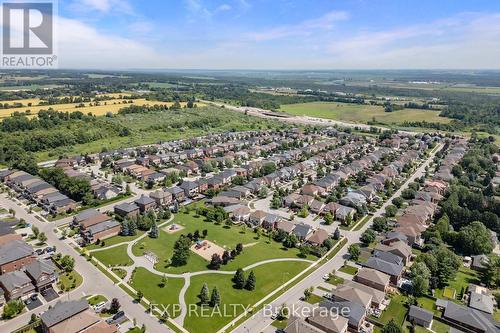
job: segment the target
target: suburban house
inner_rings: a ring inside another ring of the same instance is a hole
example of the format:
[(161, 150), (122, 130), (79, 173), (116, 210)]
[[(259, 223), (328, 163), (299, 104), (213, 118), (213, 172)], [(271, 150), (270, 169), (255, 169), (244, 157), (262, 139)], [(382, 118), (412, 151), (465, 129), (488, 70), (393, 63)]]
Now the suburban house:
[(402, 241), (396, 241), (388, 245), (386, 245), (382, 243), (379, 243), (376, 245), (374, 250), (380, 252), (386, 252), (391, 253), (402, 258), (404, 266), (405, 265), (406, 265), (410, 262), (412, 254), (411, 247), (406, 243)]
[(51, 287), (53, 283), (57, 281), (58, 277), (57, 269), (54, 265), (51, 260), (37, 260), (26, 266), (25, 267), (25, 271), (26, 275), (30, 278), (37, 291), (41, 291)]
[(433, 316), (433, 312), (427, 310), (414, 305), (411, 305), (408, 314), (408, 321), (409, 321), (417, 325), (430, 329), (432, 324)]
[[(348, 319), (329, 313), (329, 315), (324, 315), (317, 313), (307, 318), (306, 321), (313, 326), (321, 330), (321, 332), (332, 333), (343, 333), (347, 332), (348, 326)], [(311, 332), (309, 331), (301, 331), (296, 332)]]
[(149, 197), (155, 201), (157, 206), (160, 207), (169, 206), (172, 201), (172, 195), (170, 192), (166, 192), (161, 190), (157, 190), (149, 194)]
[(348, 301), (344, 301), (334, 302), (328, 300), (324, 300), (319, 303), (319, 307), (325, 308), (331, 312), (332, 311), (336, 314), (340, 315), (348, 319), (348, 327), (353, 331), (357, 332), (361, 329), (364, 322), (366, 318), (366, 309), (360, 304)]
[(32, 246), (23, 241), (19, 240), (13, 240), (0, 246), (0, 274), (4, 274), (10, 272), (16, 271), (29, 264), (36, 260), (36, 257), (33, 250)]
[(348, 301), (362, 305), (366, 309), (370, 308), (372, 301), (372, 296), (368, 293), (349, 285), (340, 285), (336, 287), (338, 288), (334, 288), (331, 293), (333, 301), (337, 301), (339, 302), (344, 301)]
[(494, 319), (491, 315), (475, 309), (449, 301), (446, 304), (445, 310), (442, 317), (462, 327), (478, 333), (497, 333), (500, 329), (500, 323)]
[(323, 329), (318, 328), (307, 322), (303, 319), (298, 317), (292, 317), (287, 320), (287, 325), (284, 330), (284, 333), (324, 333)]
[(140, 213), (139, 205), (138, 207), (135, 203), (123, 203), (115, 206), (114, 207), (114, 211), (115, 213), (123, 218), (128, 218), (137, 217)]
[(327, 231), (321, 228), (317, 228), (307, 240), (307, 242), (311, 244), (312, 245), (321, 246), (330, 236)]
[(134, 201), (135, 205), (137, 205), (138, 206), (141, 213), (147, 212), (156, 208), (156, 201), (148, 196), (142, 194), (141, 197)]
[(357, 273), (354, 278), (354, 281), (368, 286), (381, 291), (386, 292), (390, 282), (390, 276), (377, 270), (365, 267), (362, 267)]
[(98, 316), (89, 306), (87, 300), (83, 299), (64, 302), (57, 302), (54, 306), (40, 315), (42, 330), (45, 333), (119, 333), (118, 329), (116, 325), (109, 325)]
[(292, 232), (297, 238), (298, 240), (303, 241), (308, 240), (308, 238), (312, 235), (313, 229), (310, 225), (301, 223), (302, 224), (296, 224), (295, 227)]
[(379, 290), (358, 282), (346, 280), (343, 285), (346, 286), (354, 288), (362, 291), (372, 296), (372, 302), (371, 306), (375, 308), (378, 308), (384, 303), (385, 299), (385, 292)]
[(395, 285), (397, 285), (401, 277), (403, 272), (404, 266), (388, 262), (378, 258), (372, 256), (365, 262), (361, 264), (364, 267), (371, 268), (386, 274), (390, 276), (391, 282)]
[(184, 190), (181, 188), (177, 186), (173, 186), (175, 187), (166, 188), (165, 191), (171, 193), (172, 197), (179, 202), (182, 202), (186, 200), (186, 196)]
[(4, 295), (7, 300), (23, 298), (35, 292), (35, 287), (32, 283), (32, 281), (25, 272), (21, 271), (11, 271), (0, 276), (0, 287), (4, 290)]
[(260, 226), (263, 222), (267, 215), (267, 213), (258, 209), (250, 214), (248, 222), (252, 225), (255, 226)]
[(292, 232), (295, 227), (295, 224), (291, 222), (282, 219), (276, 222), (275, 229), (277, 230), (281, 230), (289, 234)]

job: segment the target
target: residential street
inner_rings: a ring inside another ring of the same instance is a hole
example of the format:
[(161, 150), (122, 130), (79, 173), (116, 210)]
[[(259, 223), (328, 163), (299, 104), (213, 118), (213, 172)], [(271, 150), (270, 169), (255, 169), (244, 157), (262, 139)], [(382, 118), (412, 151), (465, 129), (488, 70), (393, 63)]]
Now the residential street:
[[(350, 244), (359, 243), (361, 234), (372, 225), (373, 218), (382, 216), (387, 206), (391, 204), (392, 199), (398, 197), (415, 179), (425, 175), (425, 167), (429, 165), (437, 151), (441, 150), (442, 146), (441, 143), (428, 158), (414, 173), (373, 215), (367, 223), (359, 231), (343, 231), (341, 234), (347, 238), (347, 243), (338, 253), (335, 257), (322, 266), (275, 300), (269, 304), (274, 308), (278, 309), (284, 303), (288, 305), (297, 303), (303, 295), (304, 290), (312, 286), (319, 286), (323, 281), (323, 275), (330, 273), (334, 270), (338, 270), (344, 263), (348, 256), (347, 250)], [(265, 315), (264, 311), (261, 310), (255, 314), (241, 325), (231, 331), (237, 333), (260, 332), (264, 331), (273, 321), (270, 317)], [(231, 326), (229, 325), (218, 332), (231, 330)]]
[[(15, 202), (2, 194), (0, 197), (0, 201), (3, 206), (8, 209), (13, 208), (16, 213), (16, 217), (24, 219), (29, 223), (37, 226), (41, 232), (45, 232), (48, 238), (47, 243), (51, 245), (55, 245), (59, 253), (70, 255), (75, 258), (75, 268), (82, 276), (84, 280), (82, 285), (77, 289), (54, 300), (36, 309), (34, 313), (39, 314), (45, 311), (51, 305), (55, 304), (58, 300), (79, 299), (86, 295), (97, 294), (104, 295), (109, 301), (113, 298), (117, 298), (121, 305), (122, 309), (131, 320), (136, 319), (138, 327), (144, 323), (150, 332), (170, 332), (169, 328), (159, 322), (157, 318), (149, 315), (141, 305), (134, 303), (129, 295), (109, 279), (92, 264), (74, 250), (70, 244), (60, 239), (53, 231), (55, 224), (50, 222), (41, 222), (33, 215), (29, 214)], [(10, 332), (28, 323), (32, 312), (27, 312), (11, 320), (0, 323), (2, 332)]]

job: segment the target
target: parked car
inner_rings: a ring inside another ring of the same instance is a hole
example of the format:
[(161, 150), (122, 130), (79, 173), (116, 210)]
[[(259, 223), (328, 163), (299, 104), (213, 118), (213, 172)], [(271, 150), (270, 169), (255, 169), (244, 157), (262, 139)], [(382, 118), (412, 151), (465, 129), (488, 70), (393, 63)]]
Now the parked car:
[(125, 315), (124, 311), (119, 311), (114, 315), (112, 316), (113, 320), (115, 320), (119, 319)]
[(95, 305), (94, 306), (94, 310), (97, 312), (101, 311), (104, 307), (106, 303), (103, 301)]

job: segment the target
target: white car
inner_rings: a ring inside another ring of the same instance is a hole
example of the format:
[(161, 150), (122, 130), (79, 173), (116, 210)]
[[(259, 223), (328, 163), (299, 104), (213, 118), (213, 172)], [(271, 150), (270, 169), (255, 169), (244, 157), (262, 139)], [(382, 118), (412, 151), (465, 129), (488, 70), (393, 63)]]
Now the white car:
[(103, 301), (99, 303), (94, 306), (94, 310), (97, 312), (103, 309), (106, 303)]
[(325, 274), (323, 277), (324, 280), (328, 280), (330, 278), (330, 274)]

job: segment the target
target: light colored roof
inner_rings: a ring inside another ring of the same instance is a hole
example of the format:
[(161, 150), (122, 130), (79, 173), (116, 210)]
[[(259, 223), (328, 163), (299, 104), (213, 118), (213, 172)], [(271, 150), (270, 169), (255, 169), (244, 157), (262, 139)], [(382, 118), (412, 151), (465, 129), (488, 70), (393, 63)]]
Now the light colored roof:
[(50, 309), (43, 313), (40, 317), (43, 322), (47, 327), (51, 327), (89, 308), (88, 303), (85, 299), (80, 299), (82, 300), (77, 300), (65, 302), (57, 302), (54, 307)]
[(32, 246), (23, 241), (19, 240), (13, 240), (0, 246), (0, 264), (5, 264), (22, 258), (27, 257), (33, 254), (33, 250)]
[(369, 280), (381, 285), (385, 285), (389, 284), (390, 278), (390, 276), (386, 274), (370, 268), (364, 267), (360, 269), (359, 269), (356, 275), (357, 276), (364, 279)]
[(492, 296), (474, 292), (471, 292), (469, 298), (469, 307), (474, 308), (476, 309), (490, 314), (493, 313), (494, 307), (493, 299)]
[(356, 288), (357, 289), (361, 290), (371, 295), (372, 297), (372, 301), (375, 303), (380, 304), (385, 298), (385, 292), (382, 291), (363, 284), (355, 281), (346, 281), (345, 280), (344, 285)]
[(345, 331), (348, 324), (348, 319), (331, 313), (327, 316), (319, 313), (315, 313), (315, 314), (307, 319), (310, 324), (321, 329), (326, 328), (329, 332), (340, 333)]
[(352, 286), (346, 285), (341, 285), (332, 290), (332, 296), (338, 301), (350, 301), (361, 305), (366, 308), (368, 308), (372, 301), (372, 296), (368, 293)]

